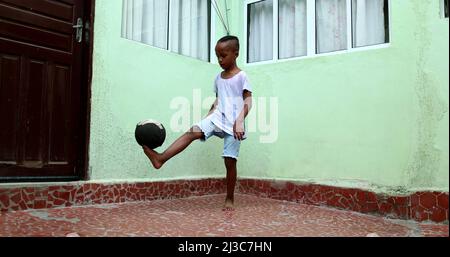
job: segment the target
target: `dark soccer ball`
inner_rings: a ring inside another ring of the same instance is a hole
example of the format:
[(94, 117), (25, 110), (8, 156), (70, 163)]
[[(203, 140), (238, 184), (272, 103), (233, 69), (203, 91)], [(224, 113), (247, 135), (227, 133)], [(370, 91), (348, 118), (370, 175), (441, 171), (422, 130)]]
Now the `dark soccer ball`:
[(164, 126), (160, 123), (156, 121), (148, 119), (150, 120), (145, 120), (138, 123), (135, 130), (135, 137), (138, 144), (142, 146), (146, 146), (152, 149), (159, 147), (165, 142), (166, 132)]

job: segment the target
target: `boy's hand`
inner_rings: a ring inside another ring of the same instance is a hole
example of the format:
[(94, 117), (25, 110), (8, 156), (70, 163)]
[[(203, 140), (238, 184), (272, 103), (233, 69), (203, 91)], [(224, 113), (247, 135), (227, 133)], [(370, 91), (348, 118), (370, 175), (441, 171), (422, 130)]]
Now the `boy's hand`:
[(236, 121), (233, 127), (234, 137), (234, 138), (239, 140), (243, 140), (244, 134), (244, 121), (242, 121), (236, 120)]

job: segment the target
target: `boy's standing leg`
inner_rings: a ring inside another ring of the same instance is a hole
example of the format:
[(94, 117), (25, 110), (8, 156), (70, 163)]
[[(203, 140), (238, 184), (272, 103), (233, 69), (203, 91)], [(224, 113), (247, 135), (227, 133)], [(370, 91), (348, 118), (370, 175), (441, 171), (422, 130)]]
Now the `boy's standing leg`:
[(225, 134), (224, 139), (224, 147), (223, 156), (226, 169), (227, 172), (226, 177), (227, 189), (227, 193), (225, 203), (224, 210), (233, 210), (234, 204), (234, 193), (237, 177), (237, 160), (239, 155), (239, 151), (241, 143), (241, 141), (235, 138), (233, 135)]
[(236, 168), (237, 160), (229, 157), (225, 157), (224, 160), (227, 172), (226, 178), (227, 188), (227, 194), (225, 202), (225, 207), (224, 205), (225, 210), (232, 210), (234, 205), (234, 193), (237, 175), (237, 166)]

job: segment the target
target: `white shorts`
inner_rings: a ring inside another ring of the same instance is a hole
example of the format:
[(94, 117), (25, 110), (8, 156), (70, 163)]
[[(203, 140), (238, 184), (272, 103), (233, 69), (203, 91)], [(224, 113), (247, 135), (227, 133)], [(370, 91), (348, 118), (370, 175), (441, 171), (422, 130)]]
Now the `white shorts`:
[(224, 158), (226, 157), (233, 158), (237, 160), (238, 158), (241, 141), (235, 139), (233, 135), (228, 134), (218, 127), (210, 120), (210, 119), (206, 118), (201, 121), (195, 125), (204, 133), (204, 138), (200, 140), (205, 141), (211, 137), (216, 136), (224, 140), (224, 145), (222, 157)]

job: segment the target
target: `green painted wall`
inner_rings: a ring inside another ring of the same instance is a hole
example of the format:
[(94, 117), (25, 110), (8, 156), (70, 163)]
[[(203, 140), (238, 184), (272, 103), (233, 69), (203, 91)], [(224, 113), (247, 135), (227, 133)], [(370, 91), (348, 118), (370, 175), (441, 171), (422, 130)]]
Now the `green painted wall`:
[[(94, 49), (94, 55), (91, 109), (91, 128), (89, 158), (89, 171), (91, 180), (159, 180), (163, 179), (219, 176), (223, 176), (222, 160), (214, 152), (220, 151), (219, 141), (215, 139), (215, 143), (203, 144), (197, 142), (187, 151), (167, 164), (164, 169), (157, 171), (151, 168), (148, 160), (134, 138), (134, 130), (137, 123), (141, 120), (151, 118), (161, 121), (166, 127), (170, 122), (171, 116), (177, 111), (170, 108), (170, 104), (174, 97), (184, 96), (192, 100), (193, 88), (201, 89), (203, 94), (209, 93), (212, 97), (213, 74), (220, 72), (220, 67), (191, 58), (184, 57), (136, 42), (121, 38), (121, 23), (122, 1), (97, 0), (95, 14)], [(168, 130), (166, 141), (162, 148), (165, 148), (182, 133), (173, 133)]]
[[(440, 18), (439, 1), (423, 0), (393, 0), (391, 4), (391, 44), (383, 48), (260, 65), (244, 65), (244, 58), (239, 59), (240, 67), (248, 73), (253, 86), (255, 101), (260, 97), (268, 104), (268, 97), (276, 97), (278, 102), (278, 141), (270, 144), (259, 143), (263, 132), (252, 132), (242, 146), (238, 170), (239, 177), (265, 178), (368, 188), (385, 192), (432, 189), (448, 191), (448, 97), (449, 69), (448, 20)], [(205, 177), (224, 177), (225, 171), (221, 157), (222, 143), (218, 138), (205, 143), (197, 142), (158, 171), (153, 170), (134, 139), (134, 127), (139, 120), (150, 118), (159, 120), (168, 127), (175, 110), (169, 107), (174, 97), (181, 96), (193, 100), (193, 89), (201, 89), (202, 98), (213, 96), (211, 89), (214, 77), (220, 70), (219, 66), (175, 54), (121, 38), (121, 1), (97, 0), (96, 2), (90, 150), (90, 175), (92, 180), (154, 180)], [(231, 31), (242, 39), (241, 56), (245, 56), (243, 1), (229, 0)], [(163, 150), (180, 135), (169, 130)], [(253, 110), (250, 119), (259, 119), (258, 104)], [(221, 26), (217, 24), (217, 38), (222, 34)], [(200, 103), (190, 108), (194, 111)]]

